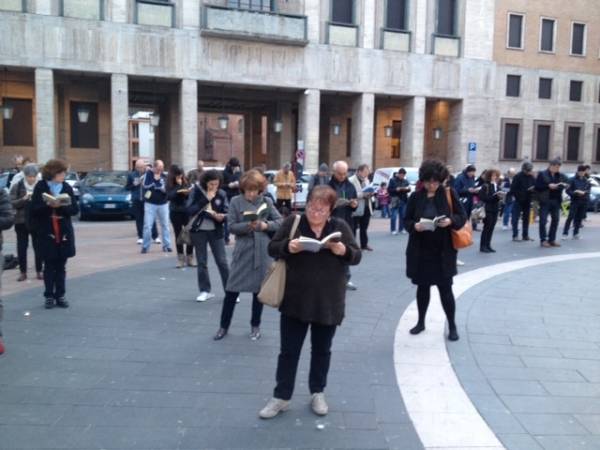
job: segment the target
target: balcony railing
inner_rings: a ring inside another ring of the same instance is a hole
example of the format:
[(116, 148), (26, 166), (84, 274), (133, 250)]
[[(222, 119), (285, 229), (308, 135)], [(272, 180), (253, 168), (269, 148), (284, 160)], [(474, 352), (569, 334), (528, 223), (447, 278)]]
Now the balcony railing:
[(145, 25), (171, 27), (175, 27), (175, 5), (170, 2), (155, 0), (136, 0), (135, 15), (135, 23), (141, 25)]
[(332, 45), (351, 46), (355, 47), (358, 46), (358, 25), (332, 22), (327, 22), (327, 43)]
[(0, 0), (0, 10), (5, 11), (26, 12), (26, 0)]
[(431, 37), (433, 37), (433, 54), (440, 56), (455, 57), (460, 57), (460, 46), (461, 42), (460, 37), (456, 36), (452, 36), (435, 34)]
[(382, 28), (381, 33), (381, 40), (382, 38), (381, 48), (387, 50), (410, 52), (411, 48), (411, 35), (410, 31), (400, 30), (396, 29)]
[(85, 19), (96, 20), (104, 20), (104, 0), (61, 0), (61, 16), (68, 17)]
[(266, 41), (274, 43), (290, 45), (304, 45), (308, 44), (307, 35), (307, 16), (284, 14), (253, 10), (248, 10), (205, 5), (202, 9), (201, 26), (201, 34), (228, 38), (255, 41)]

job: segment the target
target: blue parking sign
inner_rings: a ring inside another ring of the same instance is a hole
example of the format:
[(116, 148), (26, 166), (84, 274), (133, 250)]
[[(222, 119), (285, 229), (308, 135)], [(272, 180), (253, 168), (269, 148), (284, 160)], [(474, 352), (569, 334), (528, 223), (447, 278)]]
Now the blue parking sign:
[(468, 143), (468, 155), (467, 162), (470, 164), (475, 164), (476, 162), (477, 143), (473, 142), (469, 142), (471, 143)]

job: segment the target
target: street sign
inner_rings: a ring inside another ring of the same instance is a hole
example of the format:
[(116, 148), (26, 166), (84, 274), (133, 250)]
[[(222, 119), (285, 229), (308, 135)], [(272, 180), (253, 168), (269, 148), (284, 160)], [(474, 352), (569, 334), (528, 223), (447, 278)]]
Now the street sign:
[(467, 162), (470, 164), (475, 164), (476, 162), (477, 147), (477, 143), (473, 142), (469, 142), (471, 143), (468, 143), (468, 153)]

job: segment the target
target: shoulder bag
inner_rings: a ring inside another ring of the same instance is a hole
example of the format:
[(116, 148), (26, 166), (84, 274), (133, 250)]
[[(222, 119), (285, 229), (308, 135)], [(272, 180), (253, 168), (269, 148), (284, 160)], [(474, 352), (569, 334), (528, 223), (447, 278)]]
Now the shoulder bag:
[[(287, 265), (285, 260), (281, 258), (273, 262), (266, 275), (262, 283), (260, 291), (258, 294), (259, 301), (265, 305), (277, 308), (280, 306), (283, 299), (285, 289)], [(289, 235), (290, 240), (293, 238), (297, 230), (300, 219), (300, 215), (296, 215)]]
[[(458, 250), (464, 248), (468, 247), (473, 244), (472, 232), (472, 228), (470, 218), (467, 218), (465, 225), (461, 228), (457, 230), (453, 229), (450, 230), (454, 249)], [(452, 195), (450, 189), (446, 189), (446, 196), (450, 210), (452, 216), (454, 208), (453, 204)]]

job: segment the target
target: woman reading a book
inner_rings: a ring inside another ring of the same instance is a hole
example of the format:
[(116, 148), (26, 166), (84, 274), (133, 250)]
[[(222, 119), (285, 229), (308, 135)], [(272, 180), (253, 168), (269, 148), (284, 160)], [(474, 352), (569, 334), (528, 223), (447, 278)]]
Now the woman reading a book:
[(497, 220), (499, 212), (499, 204), (506, 194), (498, 186), (500, 176), (500, 172), (496, 169), (488, 169), (482, 177), (481, 189), (479, 195), (480, 200), (484, 203), (485, 213), (483, 220), (483, 228), (480, 241), (480, 251), (484, 253), (495, 253), (495, 251), (491, 246), (491, 242), (494, 230)]
[(232, 318), (236, 302), (240, 292), (248, 292), (253, 294), (250, 339), (257, 340), (261, 337), (260, 327), (263, 304), (259, 302), (257, 295), (260, 290), (261, 284), (272, 261), (268, 254), (269, 237), (279, 229), (282, 219), (271, 199), (263, 195), (267, 185), (265, 177), (257, 170), (251, 170), (242, 175), (240, 182), (240, 189), (242, 194), (235, 197), (231, 200), (227, 219), (229, 230), (235, 237), (235, 245), (221, 314), (220, 327), (213, 340), (221, 340), (227, 334)]
[[(295, 219), (293, 215), (286, 219), (269, 245), (269, 253), (272, 257), (286, 259), (287, 273), (283, 300), (280, 307), (280, 350), (276, 375), (277, 382), (273, 396), (258, 415), (267, 420), (288, 409), (293, 392), (300, 353), (309, 327), (311, 331), (311, 358), (309, 378), (309, 388), (312, 395), (311, 408), (316, 415), (325, 415), (329, 411), (324, 394), (330, 362), (332, 341), (337, 327), (341, 324), (345, 313), (346, 279), (346, 266), (360, 263), (361, 252), (356, 243), (351, 229), (345, 221), (331, 216), (337, 200), (336, 192), (329, 186), (317, 186), (310, 192), (305, 213), (301, 218), (293, 240), (289, 239)], [(305, 251), (300, 238), (308, 238), (323, 243), (319, 251)], [(328, 236), (338, 236), (331, 239), (323, 240)]]
[(66, 288), (65, 284), (66, 274), (66, 263), (68, 258), (75, 256), (75, 239), (71, 216), (78, 214), (79, 210), (72, 188), (65, 180), (67, 166), (63, 161), (54, 159), (47, 162), (42, 169), (42, 179), (36, 185), (33, 191), (31, 202), (31, 213), (32, 229), (37, 233), (39, 249), (43, 262), (43, 273), (45, 288), (44, 294), (46, 310), (55, 307), (67, 308), (69, 305), (65, 298)]
[[(455, 191), (451, 188), (447, 191), (443, 184), (448, 175), (446, 167), (440, 161), (424, 161), (419, 170), (419, 178), (422, 184), (422, 188), (409, 197), (406, 212), (405, 224), (409, 234), (406, 255), (407, 276), (417, 287), (417, 303), (419, 316), (417, 325), (410, 330), (410, 334), (418, 334), (425, 330), (425, 318), (429, 303), (431, 286), (437, 286), (449, 328), (448, 338), (453, 341), (459, 338), (455, 322), (455, 301), (452, 289), (452, 280), (456, 273), (457, 252), (452, 245), (451, 228), (459, 229), (465, 224), (467, 217)], [(448, 204), (450, 198), (452, 205)]]
[(186, 206), (187, 201), (191, 188), (186, 178), (183, 170), (178, 165), (172, 165), (169, 169), (167, 184), (167, 195), (169, 202), (169, 217), (174, 230), (178, 260), (177, 267), (182, 268), (186, 264), (191, 267), (196, 267), (193, 258), (193, 245), (185, 245), (185, 256), (184, 253), (184, 245), (176, 242), (184, 226), (188, 223), (189, 217), (187, 213)]

